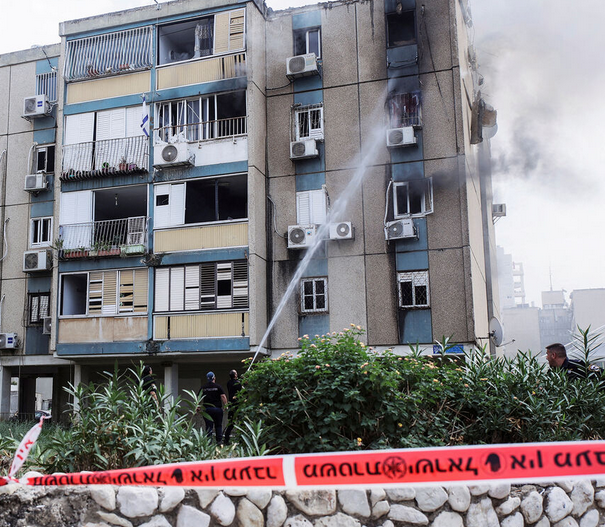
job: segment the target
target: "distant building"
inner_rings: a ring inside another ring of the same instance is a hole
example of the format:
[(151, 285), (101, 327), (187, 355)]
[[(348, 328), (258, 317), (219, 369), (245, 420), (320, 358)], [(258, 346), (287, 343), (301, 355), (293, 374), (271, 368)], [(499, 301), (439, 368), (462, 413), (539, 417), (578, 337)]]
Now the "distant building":
[(557, 291), (542, 291), (542, 308), (540, 311), (540, 336), (541, 348), (544, 349), (547, 345), (558, 342), (564, 344), (571, 342), (572, 338), (572, 311), (565, 297), (565, 291), (561, 290)]
[(573, 291), (570, 296), (573, 316), (573, 324), (574, 332), (577, 328), (586, 329), (590, 326), (591, 332), (595, 333), (605, 333), (605, 288), (597, 288), (593, 289), (578, 289)]
[(537, 355), (541, 353), (540, 329), (540, 309), (537, 307), (531, 307), (526, 305), (502, 310), (502, 321), (504, 329), (505, 348), (504, 355), (508, 357), (512, 357), (520, 351), (525, 353), (529, 352), (533, 355)]

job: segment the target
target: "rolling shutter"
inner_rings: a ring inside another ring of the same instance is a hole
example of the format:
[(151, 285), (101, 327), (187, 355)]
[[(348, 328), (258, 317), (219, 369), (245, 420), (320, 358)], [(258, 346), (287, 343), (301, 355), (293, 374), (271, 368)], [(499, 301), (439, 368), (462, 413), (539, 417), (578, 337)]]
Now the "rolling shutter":
[(134, 312), (147, 312), (148, 285), (148, 269), (138, 269), (134, 271)]
[(233, 262), (233, 308), (243, 308), (248, 307), (248, 266), (246, 260), (242, 260)]
[(103, 301), (102, 310), (102, 315), (112, 315), (117, 313), (117, 271), (105, 271), (103, 274), (103, 292), (102, 297)]
[(88, 315), (94, 316), (95, 315), (102, 315), (102, 304), (103, 282), (103, 274), (102, 270), (97, 272), (91, 272), (89, 275), (88, 307)]
[(185, 266), (185, 310), (199, 310), (200, 306), (200, 269), (199, 265)]
[(215, 263), (203, 263), (200, 265), (201, 269), (200, 303), (201, 309), (215, 309), (216, 305), (216, 291), (215, 268)]
[(297, 219), (297, 223), (304, 226), (309, 225), (326, 223), (326, 210), (327, 206), (326, 199), (326, 192), (322, 189), (317, 190), (296, 192)]
[(245, 12), (244, 8), (239, 10), (233, 11), (230, 14), (229, 37), (229, 50), (231, 51), (244, 49), (244, 37), (245, 21), (244, 16)]
[(134, 308), (134, 270), (123, 270), (119, 272), (119, 312), (132, 312)]
[(162, 312), (169, 311), (169, 298), (170, 268), (155, 269), (155, 312)]
[(170, 300), (170, 311), (180, 311), (184, 310), (184, 267), (174, 267), (170, 269), (170, 290), (169, 294)]

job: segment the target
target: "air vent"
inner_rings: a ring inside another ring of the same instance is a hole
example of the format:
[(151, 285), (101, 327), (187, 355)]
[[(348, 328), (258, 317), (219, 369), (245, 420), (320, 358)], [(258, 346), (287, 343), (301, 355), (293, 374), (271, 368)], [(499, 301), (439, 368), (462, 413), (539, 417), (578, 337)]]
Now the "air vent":
[(177, 157), (178, 156), (178, 152), (177, 148), (173, 145), (166, 145), (162, 150), (162, 156), (163, 160), (169, 163), (173, 162)]

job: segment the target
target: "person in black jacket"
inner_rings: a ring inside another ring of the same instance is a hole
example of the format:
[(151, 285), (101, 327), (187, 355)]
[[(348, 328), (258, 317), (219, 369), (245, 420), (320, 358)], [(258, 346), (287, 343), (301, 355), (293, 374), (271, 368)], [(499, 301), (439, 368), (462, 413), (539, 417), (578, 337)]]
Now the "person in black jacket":
[(600, 377), (600, 368), (595, 365), (586, 365), (583, 361), (573, 360), (568, 358), (565, 346), (560, 343), (554, 343), (546, 346), (546, 358), (551, 369), (556, 370), (558, 369), (566, 371), (567, 375), (570, 380), (583, 379), (593, 375)]
[(229, 409), (228, 416), (228, 426), (225, 431), (225, 445), (228, 445), (230, 441), (230, 436), (234, 426), (235, 418), (237, 407), (237, 401), (236, 397), (238, 392), (243, 388), (238, 377), (238, 372), (232, 369), (229, 373), (230, 379), (227, 384)]
[(142, 374), (143, 374), (142, 380), (143, 384), (143, 389), (151, 395), (157, 405), (158, 405), (157, 390), (153, 373), (151, 366), (147, 365), (143, 368)]
[(204, 396), (203, 402), (204, 410), (211, 418), (204, 417), (206, 428), (206, 434), (211, 437), (214, 426), (216, 430), (216, 442), (221, 445), (223, 433), (222, 427), (223, 415), (223, 408), (227, 403), (227, 399), (224, 390), (220, 385), (216, 383), (216, 379), (214, 374), (211, 370), (206, 376), (208, 382), (202, 386), (201, 391)]

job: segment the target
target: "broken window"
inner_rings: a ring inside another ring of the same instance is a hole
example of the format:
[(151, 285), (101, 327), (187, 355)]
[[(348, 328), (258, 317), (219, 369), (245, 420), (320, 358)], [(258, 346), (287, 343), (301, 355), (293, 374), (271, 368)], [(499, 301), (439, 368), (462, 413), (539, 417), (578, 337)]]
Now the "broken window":
[(155, 294), (155, 312), (195, 311), (248, 308), (248, 268), (246, 259), (229, 262), (205, 262), (200, 264), (160, 268), (156, 269)]
[(422, 122), (421, 106), (420, 101), (420, 92), (412, 92), (414, 93), (397, 94), (389, 96), (388, 104), (390, 119), (390, 128), (397, 128), (411, 126), (421, 126)]
[(413, 272), (402, 272), (398, 273), (398, 291), (399, 307), (405, 308), (420, 307), (429, 307), (429, 294), (428, 271), (417, 271)]
[(388, 47), (404, 46), (416, 43), (415, 12), (413, 11), (403, 11), (400, 13), (393, 13), (387, 14), (387, 29)]
[(433, 212), (432, 195), (432, 178), (423, 178), (404, 182), (396, 182), (393, 184), (394, 200), (394, 218), (401, 218), (411, 216), (422, 216)]
[(52, 217), (48, 217), (46, 218), (33, 218), (30, 222), (30, 247), (47, 247), (51, 245), (52, 241)]
[(312, 105), (295, 109), (295, 140), (297, 141), (305, 139), (316, 139), (320, 140), (324, 138), (323, 121), (323, 105)]
[(44, 318), (49, 317), (50, 313), (49, 309), (50, 305), (50, 293), (46, 292), (42, 293), (32, 293), (28, 294), (28, 308), (27, 325), (29, 326), (42, 325)]
[(300, 283), (300, 307), (301, 313), (327, 313), (328, 309), (327, 288), (327, 278), (313, 278), (311, 279), (302, 279)]
[(319, 28), (314, 28), (310, 29), (298, 29), (293, 31), (294, 45), (294, 56), (312, 53), (315, 53), (316, 58), (321, 58), (321, 36)]
[(33, 173), (54, 173), (55, 149), (55, 145), (36, 146), (35, 152), (34, 165), (33, 169), (34, 169)]
[(185, 141), (197, 141), (246, 134), (246, 96), (245, 91), (238, 91), (223, 94), (173, 101), (157, 105), (157, 138), (162, 141), (167, 142), (175, 138)]
[(240, 220), (247, 218), (247, 175), (241, 175), (191, 180), (181, 183), (156, 185), (154, 189), (155, 197), (154, 228), (163, 228), (191, 224), (221, 221)]

